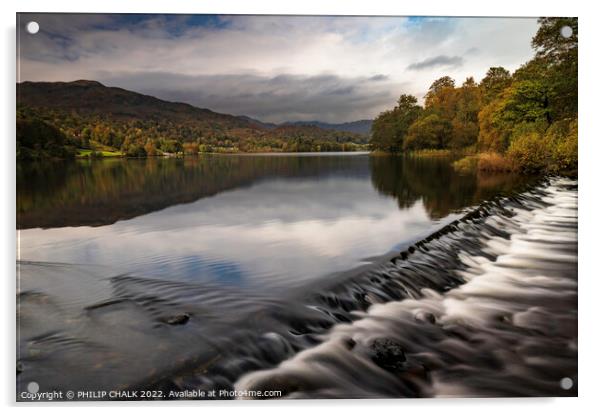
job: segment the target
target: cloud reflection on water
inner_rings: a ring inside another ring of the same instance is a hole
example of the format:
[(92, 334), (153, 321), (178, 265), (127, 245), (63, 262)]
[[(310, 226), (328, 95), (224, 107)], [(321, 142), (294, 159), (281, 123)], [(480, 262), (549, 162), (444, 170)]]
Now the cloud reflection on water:
[(421, 201), (401, 211), (393, 199), (379, 195), (367, 179), (333, 177), (319, 181), (300, 179), (264, 181), (250, 187), (229, 191), (188, 204), (180, 205), (99, 228), (83, 227), (67, 227), (43, 230), (35, 229), (21, 231), (21, 257), (28, 260), (102, 264), (113, 266), (120, 270), (185, 280), (212, 279), (238, 284), (249, 277), (254, 285), (296, 285), (314, 278), (361, 264), (363, 258), (384, 254), (405, 238), (412, 238), (434, 226)]

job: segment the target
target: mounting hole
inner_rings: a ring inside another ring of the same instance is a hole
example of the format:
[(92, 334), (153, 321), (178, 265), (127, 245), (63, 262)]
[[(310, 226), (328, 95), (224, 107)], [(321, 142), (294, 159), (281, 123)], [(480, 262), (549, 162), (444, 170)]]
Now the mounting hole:
[(567, 377), (560, 379), (560, 385), (562, 389), (566, 390), (570, 390), (573, 386), (573, 382), (571, 378)]
[(31, 34), (37, 34), (40, 28), (38, 23), (34, 21), (31, 21), (26, 24), (26, 28), (27, 32)]
[(570, 38), (573, 34), (573, 29), (569, 26), (564, 26), (560, 29), (560, 33), (562, 37), (566, 38)]
[(30, 382), (27, 386), (27, 388), (28, 392), (34, 394), (38, 392), (39, 390), (39, 384), (36, 382)]

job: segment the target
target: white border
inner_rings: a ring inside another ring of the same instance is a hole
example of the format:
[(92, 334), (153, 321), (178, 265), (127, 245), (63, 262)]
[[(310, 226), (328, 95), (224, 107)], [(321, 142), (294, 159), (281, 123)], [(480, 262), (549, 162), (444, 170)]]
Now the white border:
[[(113, 407), (135, 408), (150, 413), (164, 413), (169, 406), (178, 406), (177, 411), (219, 411), (263, 414), (270, 413), (304, 414), (318, 410), (335, 411), (342, 414), (391, 411), (415, 414), (442, 414), (455, 413), (489, 415), (534, 411), (550, 414), (589, 413), (601, 407), (598, 397), (602, 384), (600, 366), (602, 352), (599, 303), (602, 295), (602, 287), (597, 248), (602, 244), (600, 236), (601, 194), (600, 168), (596, 168), (602, 161), (602, 142), (599, 106), (601, 91), (599, 46), (601, 18), (594, 6), (595, 2), (506, 0), (498, 2), (461, 0), (396, 2), (383, 0), (304, 0), (295, 2), (279, 0), (172, 0), (168, 1), (138, 0), (105, 0), (97, 2), (84, 2), (80, 0), (23, 0), (10, 4), (2, 1), (0, 18), (3, 26), (2, 67), (4, 94), (1, 111), (4, 133), (2, 137), (1, 165), (3, 198), (0, 204), (2, 227), (3, 302), (2, 373), (0, 377), (1, 403), (10, 410), (62, 413), (68, 411), (102, 413)], [(320, 401), (241, 402), (112, 403), (48, 404), (14, 404), (15, 388), (15, 198), (15, 16), (15, 12), (105, 12), (266, 14), (407, 15), (474, 16), (579, 16), (579, 104), (580, 108), (579, 253), (579, 398), (549, 399), (476, 399)]]

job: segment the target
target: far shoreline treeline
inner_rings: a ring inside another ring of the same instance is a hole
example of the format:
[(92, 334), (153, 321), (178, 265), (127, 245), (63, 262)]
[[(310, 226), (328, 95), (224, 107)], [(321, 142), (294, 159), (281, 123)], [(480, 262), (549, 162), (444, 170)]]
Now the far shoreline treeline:
[(482, 171), (517, 171), (527, 173), (559, 173), (577, 175), (577, 36), (578, 18), (539, 18), (540, 27), (531, 42), (536, 55), (512, 74), (503, 67), (492, 67), (478, 85), (471, 76), (458, 88), (451, 77), (444, 76), (434, 81), (425, 97), (424, 106), (420, 106), (415, 96), (402, 94), (394, 108), (380, 114), (373, 122), (370, 146), (372, 151), (384, 153), (460, 153), (466, 156), (453, 164), (460, 170), (477, 168)]

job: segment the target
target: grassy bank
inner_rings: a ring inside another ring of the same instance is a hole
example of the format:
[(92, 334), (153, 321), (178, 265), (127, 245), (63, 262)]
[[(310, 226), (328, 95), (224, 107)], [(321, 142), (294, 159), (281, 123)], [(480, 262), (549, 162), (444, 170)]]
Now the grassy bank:
[(100, 151), (88, 149), (79, 149), (76, 157), (81, 158), (91, 158), (114, 157), (123, 157), (125, 154), (119, 151), (100, 150)]
[(453, 155), (452, 150), (448, 149), (423, 149), (421, 150), (417, 150), (409, 152), (408, 155), (415, 157), (448, 157)]
[(453, 166), (457, 171), (462, 172), (480, 171), (485, 172), (515, 172), (519, 171), (518, 166), (510, 159), (498, 153), (492, 152), (475, 154), (466, 156), (454, 162), (453, 161)]
[(473, 149), (468, 148), (466, 149), (424, 149), (411, 151), (401, 152), (389, 152), (381, 150), (373, 150), (369, 153), (373, 156), (394, 155), (402, 155), (412, 157), (461, 157), (471, 155), (476, 153)]

